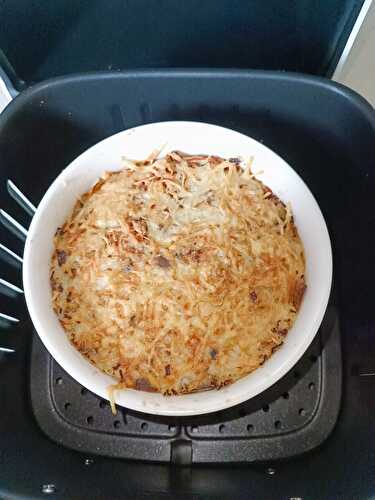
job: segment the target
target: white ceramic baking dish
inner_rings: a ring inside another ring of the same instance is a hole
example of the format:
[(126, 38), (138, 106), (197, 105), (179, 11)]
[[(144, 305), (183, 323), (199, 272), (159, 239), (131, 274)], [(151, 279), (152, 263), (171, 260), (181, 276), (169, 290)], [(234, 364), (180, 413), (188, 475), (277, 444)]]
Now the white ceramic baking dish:
[(127, 408), (153, 414), (183, 416), (209, 413), (233, 406), (257, 395), (275, 383), (292, 368), (308, 347), (318, 330), (328, 302), (332, 276), (332, 258), (330, 240), (325, 222), (318, 205), (310, 191), (294, 170), (274, 152), (255, 140), (232, 130), (208, 124), (192, 122), (165, 122), (141, 126), (121, 132), (102, 141), (80, 155), (59, 175), (49, 188), (39, 205), (30, 226), (25, 247), (23, 272), (24, 290), (28, 309), (36, 330), (45, 346), (58, 363), (78, 382), (101, 397), (108, 399), (108, 387), (115, 382), (93, 366), (71, 345), (52, 308), (49, 275), (54, 233), (70, 213), (77, 198), (91, 187), (105, 171), (122, 169), (123, 157), (138, 159), (145, 158), (154, 150), (164, 145), (162, 154), (175, 149), (191, 153), (213, 154), (224, 157), (254, 157), (253, 169), (259, 179), (267, 185), (285, 202), (291, 203), (297, 227), (305, 248), (307, 289), (296, 321), (282, 345), (265, 364), (249, 375), (234, 383), (221, 389), (180, 396), (164, 396), (160, 394), (131, 390), (115, 391), (116, 403)]

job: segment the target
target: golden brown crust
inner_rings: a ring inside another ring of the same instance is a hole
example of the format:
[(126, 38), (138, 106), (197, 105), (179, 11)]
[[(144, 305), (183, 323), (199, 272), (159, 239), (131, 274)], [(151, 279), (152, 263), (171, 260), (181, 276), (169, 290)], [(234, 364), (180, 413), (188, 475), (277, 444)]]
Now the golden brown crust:
[(215, 156), (189, 155), (175, 151), (160, 159), (154, 154), (145, 161), (126, 161), (123, 171), (106, 174), (78, 200), (69, 219), (57, 231), (51, 265), (51, 282), (53, 307), (72, 343), (94, 364), (117, 379), (122, 387), (173, 394), (180, 394), (227, 385), (251, 372), (263, 363), (282, 342), (293, 324), (306, 287), (303, 247), (290, 210), (271, 190), (254, 177), (249, 165), (236, 158), (225, 160)]

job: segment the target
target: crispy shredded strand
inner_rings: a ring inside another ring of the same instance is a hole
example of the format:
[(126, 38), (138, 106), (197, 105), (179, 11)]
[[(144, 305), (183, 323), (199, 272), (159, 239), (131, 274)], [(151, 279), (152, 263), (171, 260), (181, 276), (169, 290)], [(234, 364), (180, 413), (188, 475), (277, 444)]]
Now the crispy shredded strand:
[(175, 151), (161, 158), (156, 150), (145, 161), (125, 160), (123, 171), (105, 173), (92, 188), (78, 200), (70, 217), (56, 233), (51, 268), (51, 282), (53, 307), (70, 340), (95, 366), (116, 379), (118, 383), (109, 389), (112, 412), (116, 413), (114, 391), (122, 387), (166, 394), (180, 394), (222, 387), (248, 374), (260, 366), (281, 344), (294, 322), (306, 288), (304, 252), (293, 218), (291, 205), (285, 205), (270, 189), (257, 179), (251, 170), (252, 160), (246, 161), (237, 158), (223, 159), (216, 156), (196, 155)]

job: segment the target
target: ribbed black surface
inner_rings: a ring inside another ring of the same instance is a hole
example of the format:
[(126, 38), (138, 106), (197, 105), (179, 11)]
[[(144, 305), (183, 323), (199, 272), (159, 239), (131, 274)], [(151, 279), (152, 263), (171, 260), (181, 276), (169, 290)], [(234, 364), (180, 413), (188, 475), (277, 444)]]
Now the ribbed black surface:
[(198, 462), (249, 462), (293, 456), (319, 445), (329, 434), (337, 418), (341, 392), (341, 364), (337, 315), (335, 307), (330, 307), (317, 337), (304, 356), (291, 372), (264, 394), (248, 402), (227, 410), (208, 415), (186, 419), (151, 416), (131, 411), (118, 407), (117, 414), (113, 416), (108, 402), (91, 393), (81, 386), (50, 358), (38, 339), (34, 340), (31, 368), (31, 394), (34, 413), (40, 426), (50, 438), (73, 449), (110, 456), (149, 461), (172, 461), (181, 460), (185, 463)]

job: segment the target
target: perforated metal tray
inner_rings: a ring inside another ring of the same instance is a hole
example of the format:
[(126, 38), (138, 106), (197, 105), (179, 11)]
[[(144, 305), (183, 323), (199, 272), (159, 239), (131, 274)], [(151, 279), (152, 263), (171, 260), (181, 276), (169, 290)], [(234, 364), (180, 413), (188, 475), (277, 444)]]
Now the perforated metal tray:
[(307, 451), (321, 444), (333, 428), (338, 414), (341, 391), (341, 365), (337, 311), (332, 305), (328, 310), (318, 335), (300, 362), (278, 383), (258, 397), (231, 409), (204, 416), (184, 419), (152, 416), (118, 408), (117, 415), (112, 414), (108, 402), (89, 392), (70, 377), (48, 354), (35, 335), (33, 346), (31, 369), (31, 395), (34, 414), (42, 430), (52, 439), (65, 446), (88, 453), (147, 461), (159, 461), (186, 464), (197, 462), (250, 462), (288, 457)]

